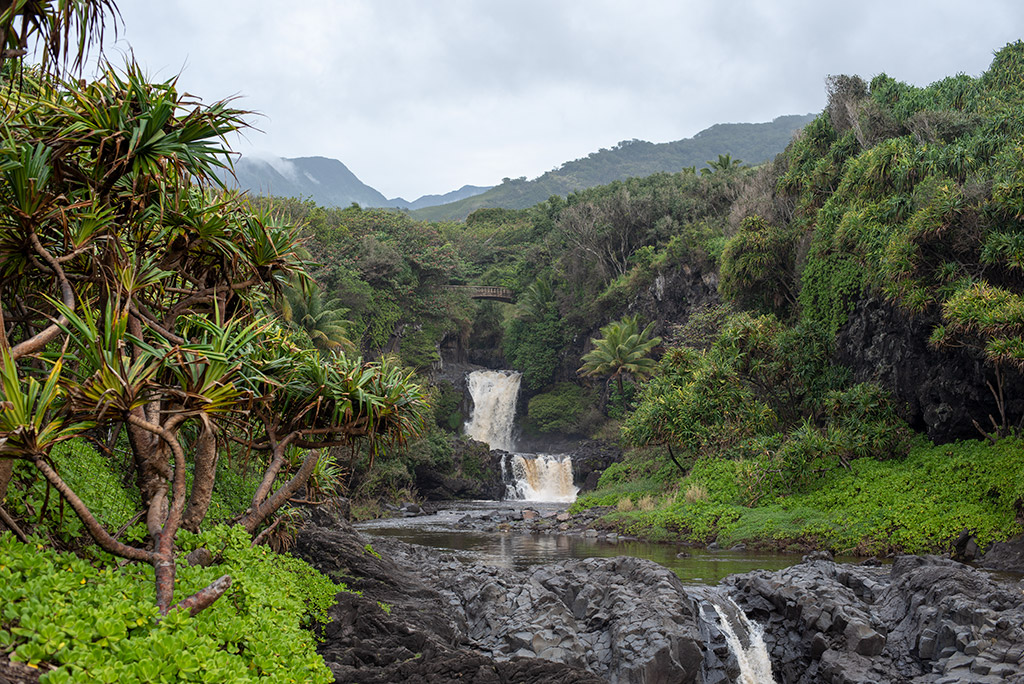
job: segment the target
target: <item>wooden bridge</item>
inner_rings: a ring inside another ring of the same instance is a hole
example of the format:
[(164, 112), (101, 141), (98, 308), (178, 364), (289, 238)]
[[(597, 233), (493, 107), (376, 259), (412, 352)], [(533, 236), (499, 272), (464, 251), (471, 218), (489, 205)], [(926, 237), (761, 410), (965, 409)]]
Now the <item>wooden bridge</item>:
[(476, 299), (488, 299), (500, 301), (508, 303), (514, 303), (514, 293), (510, 288), (494, 286), (448, 286), (448, 289), (465, 293), (471, 298)]

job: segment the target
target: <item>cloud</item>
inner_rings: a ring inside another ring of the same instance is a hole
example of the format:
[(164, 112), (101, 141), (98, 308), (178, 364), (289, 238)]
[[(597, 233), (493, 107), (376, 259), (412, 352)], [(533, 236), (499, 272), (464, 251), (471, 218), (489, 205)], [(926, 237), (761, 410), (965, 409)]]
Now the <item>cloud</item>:
[(243, 153), (260, 146), (284, 157), (320, 155), (338, 158), (363, 180), (391, 197), (443, 193), (466, 184), (493, 185), (503, 177), (536, 176), (568, 160), (628, 138), (664, 141), (687, 137), (717, 122), (764, 121), (782, 114), (820, 111), (825, 103), (825, 79), (828, 74), (855, 73), (869, 78), (881, 72), (920, 85), (960, 72), (979, 74), (1024, 23), (1024, 4), (1016, 0), (977, 0), (967, 9), (956, 0), (932, 0), (923, 11), (920, 3), (883, 0), (839, 4), (808, 0), (730, 0), (646, 0), (638, 3), (604, 0), (447, 0), (441, 3), (418, 0), (312, 0), (286, 8), (263, 0), (168, 0), (162, 3), (121, 3), (125, 22), (121, 51), (131, 44), (137, 58), (164, 77), (182, 72), (181, 84), (208, 101), (242, 93), (241, 105), (264, 114), (252, 121), (264, 134), (252, 132), (238, 143)]

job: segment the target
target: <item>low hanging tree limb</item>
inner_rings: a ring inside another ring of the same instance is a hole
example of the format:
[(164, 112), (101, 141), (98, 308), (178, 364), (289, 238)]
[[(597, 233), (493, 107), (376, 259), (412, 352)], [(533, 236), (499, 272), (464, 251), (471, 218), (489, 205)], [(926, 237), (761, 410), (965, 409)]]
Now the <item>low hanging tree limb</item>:
[(230, 575), (223, 575), (206, 587), (176, 604), (172, 609), (188, 609), (190, 615), (194, 616), (211, 605), (230, 588), (232, 581)]
[[(69, 321), (63, 314), (59, 319), (30, 338), (21, 342), (10, 349), (11, 358), (16, 361), (20, 358), (40, 351), (60, 334), (63, 328)], [(73, 312), (75, 305), (74, 290), (65, 274), (64, 270), (54, 257), (42, 246), (34, 230), (28, 235), (34, 249), (46, 262), (56, 275), (61, 288), (63, 304)]]
[(28, 543), (28, 539), (24, 532), (20, 528), (1, 505), (0, 506), (0, 521), (2, 521), (4, 525), (14, 533), (22, 543)]
[(249, 509), (238, 522), (252, 535), (264, 520), (279, 509), (299, 488), (307, 482), (314, 469), (319, 458), (320, 453), (315, 451), (306, 455), (299, 469), (291, 479), (264, 502)]
[(670, 444), (667, 444), (668, 453), (672, 461), (680, 471), (684, 475), (688, 474), (687, 473), (686, 469), (680, 464), (675, 455)]
[(143, 562), (152, 563), (155, 559), (155, 554), (149, 551), (130, 546), (115, 539), (99, 522), (85, 504), (70, 488), (59, 475), (41, 458), (34, 460), (34, 465), (72, 508), (94, 540), (103, 550), (120, 557)]

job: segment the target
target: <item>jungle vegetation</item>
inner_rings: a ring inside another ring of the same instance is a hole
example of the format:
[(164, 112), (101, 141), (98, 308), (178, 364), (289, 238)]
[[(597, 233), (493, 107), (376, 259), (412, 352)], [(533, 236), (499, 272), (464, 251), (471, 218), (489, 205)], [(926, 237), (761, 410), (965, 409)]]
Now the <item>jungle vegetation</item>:
[[(985, 542), (1020, 532), (1024, 497), (1020, 402), (1006, 392), (1024, 367), (1024, 42), (1005, 46), (981, 77), (954, 76), (920, 89), (887, 77), (831, 76), (828, 106), (774, 160), (752, 167), (721, 149), (696, 164), (552, 196), (519, 209), (480, 207), (461, 221), (428, 222), (394, 210), (326, 209), (306, 200), (252, 198), (227, 191), (217, 181), (230, 159), (222, 137), (245, 124), (246, 111), (186, 96), (173, 80), (153, 84), (135, 64), (106, 68), (93, 82), (73, 78), (83, 53), (117, 17), (110, 0), (12, 3), (0, 16), (4, 116), (0, 136), (0, 513), (7, 531), (0, 539), (0, 652), (47, 670), (46, 681), (226, 681), (232, 671), (254, 680), (331, 681), (308, 632), (341, 586), (282, 554), (296, 517), (289, 500), (317, 501), (342, 492), (367, 498), (413, 496), (418, 463), (453, 467), (461, 398), (449, 385), (425, 381), (447, 358), (481, 356), (523, 372), (529, 430), (620, 440), (628, 452), (576, 506), (609, 506), (604, 524), (654, 537), (695, 542), (767, 540), (866, 553), (942, 550), (965, 528)], [(970, 350), (992, 402), (975, 417), (976, 440), (934, 445), (913, 429), (887, 387), (860, 380), (835, 360), (836, 339), (858, 304), (871, 297), (926, 325), (929, 345)], [(461, 284), (509, 287), (516, 304), (470, 300)], [(201, 671), (180, 643), (201, 636), (209, 665)], [(200, 547), (217, 552), (217, 565), (190, 567), (183, 555)], [(41, 66), (24, 63), (22, 56), (37, 36), (48, 46)], [(73, 587), (88, 588), (71, 605), (61, 598)]]
[[(0, 171), (0, 509), (5, 529), (0, 567), (4, 590), (0, 620), (0, 651), (34, 667), (46, 663), (46, 681), (240, 681), (246, 679), (330, 681), (304, 623), (323, 618), (338, 587), (305, 564), (258, 547), (285, 518), (274, 516), (297, 494), (314, 500), (325, 475), (339, 475), (331, 448), (370, 443), (370, 454), (417, 433), (426, 417), (425, 395), (408, 371), (386, 359), (370, 362), (344, 354), (338, 318), (317, 314), (299, 227), (219, 186), (215, 172), (230, 164), (224, 135), (245, 126), (245, 113), (225, 101), (207, 104), (180, 91), (174, 80), (152, 83), (137, 65), (106, 66), (92, 82), (71, 77), (87, 47), (117, 15), (112, 1), (8, 3), (0, 17), (4, 35)], [(308, 294), (302, 318), (272, 315), (298, 291)], [(191, 569), (183, 552), (202, 546), (216, 561), (211, 568)], [(22, 63), (33, 38), (45, 46), (42, 66)], [(60, 554), (37, 554), (50, 545), (91, 555), (94, 565)], [(89, 586), (81, 601), (67, 607), (68, 582)]]

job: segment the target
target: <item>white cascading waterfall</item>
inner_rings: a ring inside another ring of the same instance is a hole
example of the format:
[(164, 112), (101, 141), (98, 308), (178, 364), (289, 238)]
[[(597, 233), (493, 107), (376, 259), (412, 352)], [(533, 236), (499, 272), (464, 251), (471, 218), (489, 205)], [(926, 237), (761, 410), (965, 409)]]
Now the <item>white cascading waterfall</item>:
[[(772, 671), (770, 658), (763, 637), (763, 628), (760, 624), (750, 621), (736, 603), (728, 596), (720, 596), (711, 602), (719, 619), (719, 625), (730, 649), (737, 659), (740, 672), (735, 684), (776, 684)], [(745, 645), (737, 632), (737, 628), (745, 635), (747, 643)]]
[(507, 498), (534, 501), (557, 502), (573, 502), (579, 489), (573, 484), (573, 478), (571, 457), (563, 454), (525, 454), (517, 453), (512, 456), (511, 466), (513, 481), (507, 485)]
[(468, 389), (473, 400), (473, 409), (469, 420), (464, 427), (465, 434), (475, 440), (486, 443), (493, 449), (512, 452), (514, 444), (513, 431), (517, 399), (522, 375), (515, 371), (472, 371), (467, 378)]
[(577, 489), (573, 484), (571, 457), (561, 454), (528, 454), (514, 453), (514, 421), (521, 376), (517, 371), (472, 371), (467, 378), (467, 385), (474, 404), (470, 419), (464, 426), (464, 433), (473, 439), (487, 443), (491, 448), (512, 453), (509, 462), (503, 461), (502, 470), (507, 482), (507, 498), (533, 501), (570, 502), (575, 500)]

